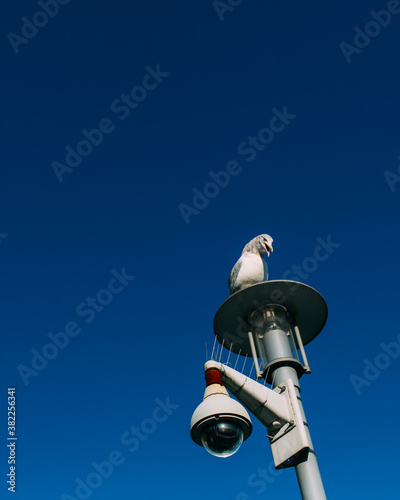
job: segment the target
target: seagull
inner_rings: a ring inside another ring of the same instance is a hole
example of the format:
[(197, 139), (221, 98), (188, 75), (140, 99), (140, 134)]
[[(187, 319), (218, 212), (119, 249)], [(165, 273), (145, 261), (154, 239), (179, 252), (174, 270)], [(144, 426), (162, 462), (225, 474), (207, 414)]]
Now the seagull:
[(234, 266), (230, 274), (228, 282), (231, 295), (240, 290), (254, 284), (268, 280), (268, 268), (267, 263), (263, 255), (267, 253), (268, 257), (273, 250), (272, 244), (273, 238), (267, 234), (261, 234), (250, 241), (244, 248), (241, 256)]

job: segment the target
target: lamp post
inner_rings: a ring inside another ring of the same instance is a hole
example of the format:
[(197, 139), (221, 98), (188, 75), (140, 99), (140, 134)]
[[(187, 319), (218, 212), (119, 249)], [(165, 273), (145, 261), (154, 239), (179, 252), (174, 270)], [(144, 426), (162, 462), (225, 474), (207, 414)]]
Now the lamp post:
[[(248, 287), (230, 296), (217, 311), (214, 321), (214, 332), (219, 342), (228, 350), (239, 355), (252, 356), (257, 378), (263, 379), (273, 386), (273, 390), (216, 361), (210, 361), (205, 364), (207, 387), (203, 403), (198, 407), (192, 417), (191, 434), (195, 442), (206, 446), (202, 436), (207, 435), (220, 451), (226, 442), (231, 444), (237, 433), (242, 432), (240, 442), (248, 437), (251, 431), (251, 422), (245, 425), (247, 412), (243, 409), (246, 415), (234, 408), (225, 411), (226, 403), (231, 407), (225, 387), (255, 416), (266, 426), (276, 469), (295, 467), (301, 494), (303, 500), (326, 500), (325, 494), (309, 429), (301, 400), (299, 378), (310, 371), (304, 347), (320, 333), (327, 319), (327, 306), (322, 296), (315, 290), (307, 285), (294, 281), (280, 280), (259, 283)], [(214, 373), (219, 372), (220, 380)], [(232, 434), (234, 425), (236, 434)], [(225, 421), (230, 425), (224, 426)]]

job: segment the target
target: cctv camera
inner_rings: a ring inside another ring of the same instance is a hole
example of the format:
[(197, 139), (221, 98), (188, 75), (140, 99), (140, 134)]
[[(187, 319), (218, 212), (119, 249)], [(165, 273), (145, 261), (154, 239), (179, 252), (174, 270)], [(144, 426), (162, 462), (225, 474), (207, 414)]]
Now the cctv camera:
[(215, 456), (222, 457), (227, 457), (233, 455), (239, 448), (244, 440), (248, 438), (252, 430), (252, 426), (249, 415), (242, 405), (231, 398), (223, 385), (213, 384), (207, 387), (203, 402), (197, 407), (193, 414), (191, 421), (191, 437), (198, 444), (202, 446), (210, 453)]

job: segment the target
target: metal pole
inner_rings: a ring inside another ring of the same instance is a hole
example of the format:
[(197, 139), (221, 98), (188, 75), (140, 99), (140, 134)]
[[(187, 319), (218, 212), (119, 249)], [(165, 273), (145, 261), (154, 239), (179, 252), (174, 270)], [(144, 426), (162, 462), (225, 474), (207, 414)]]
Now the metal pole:
[(258, 359), (254, 342), (253, 335), (251, 331), (248, 332), (249, 341), (254, 362), (255, 372), (257, 380), (258, 379), (262, 377), (259, 367)]
[(303, 500), (327, 500), (319, 470), (316, 456), (309, 452), (307, 459), (303, 462), (300, 463), (295, 466), (296, 473), (300, 489)]
[[(306, 457), (302, 457), (295, 465), (295, 469), (302, 497), (303, 500), (326, 500), (326, 496), (323, 485), (316, 457), (314, 450), (309, 450)], [(300, 395), (300, 386), (296, 370), (291, 367), (285, 366), (276, 369), (273, 373), (274, 387), (278, 386), (287, 379), (290, 378), (293, 380), (296, 390), (300, 407), (303, 417), (303, 421), (307, 423)], [(309, 434), (308, 425), (307, 430)]]
[(299, 329), (297, 325), (294, 326), (294, 331), (299, 348), (303, 361), (305, 370), (307, 374), (310, 374), (311, 372), (306, 355), (303, 344), (301, 336)]

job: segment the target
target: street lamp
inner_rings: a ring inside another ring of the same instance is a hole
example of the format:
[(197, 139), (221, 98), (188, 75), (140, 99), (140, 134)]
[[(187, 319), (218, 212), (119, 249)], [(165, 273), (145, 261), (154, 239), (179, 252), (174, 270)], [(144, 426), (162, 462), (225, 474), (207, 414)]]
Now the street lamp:
[(212, 454), (225, 457), (234, 454), (251, 432), (251, 423), (247, 411), (236, 401), (230, 398), (226, 388), (259, 420), (266, 426), (276, 469), (295, 467), (301, 493), (303, 500), (326, 500), (325, 494), (300, 395), (299, 377), (310, 371), (304, 347), (320, 333), (327, 319), (327, 306), (322, 296), (315, 290), (307, 285), (295, 281), (279, 280), (255, 284), (233, 294), (221, 305), (214, 319), (214, 332), (219, 342), (230, 351), (239, 355), (252, 356), (257, 379), (262, 379), (272, 385), (273, 389), (268, 388), (258, 382), (219, 362), (211, 360), (205, 364), (206, 388), (203, 401), (194, 412), (191, 423), (191, 436), (196, 443), (203, 446)]

